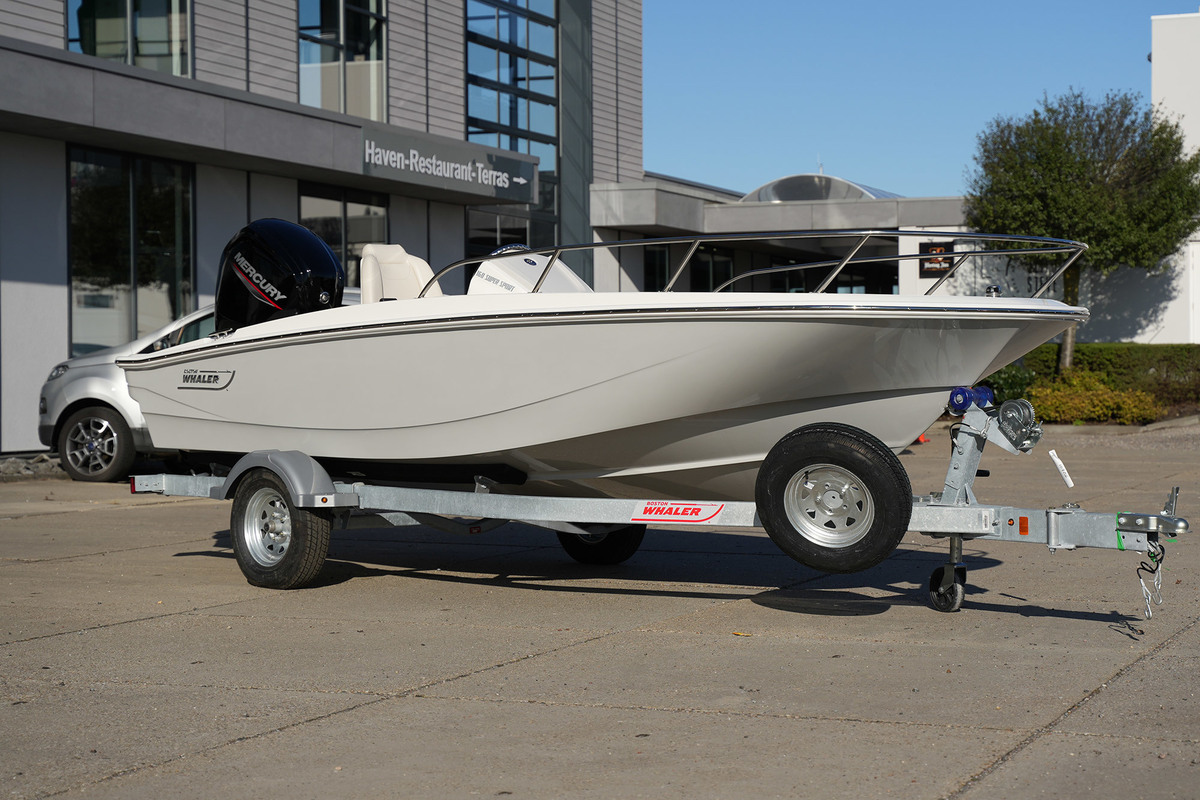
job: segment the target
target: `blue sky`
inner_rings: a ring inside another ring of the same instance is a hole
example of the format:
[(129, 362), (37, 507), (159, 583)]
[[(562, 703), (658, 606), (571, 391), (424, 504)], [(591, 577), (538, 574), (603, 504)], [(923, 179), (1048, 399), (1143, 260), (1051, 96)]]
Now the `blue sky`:
[(934, 2), (922, 0), (740, 0), (644, 0), (644, 169), (748, 193), (776, 177), (819, 170), (909, 197), (962, 195), (980, 131), (997, 115), (1024, 116), (1048, 93), (1053, 96), (1075, 87), (1098, 99), (1111, 90), (1137, 91), (1150, 102), (1151, 15), (1200, 12), (1200, 0), (1027, 0)]

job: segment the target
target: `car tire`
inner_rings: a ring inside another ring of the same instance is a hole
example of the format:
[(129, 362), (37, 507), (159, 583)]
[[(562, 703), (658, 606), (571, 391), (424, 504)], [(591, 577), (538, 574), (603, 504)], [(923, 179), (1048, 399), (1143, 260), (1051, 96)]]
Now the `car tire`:
[(127, 477), (135, 459), (136, 453), (130, 428), (118, 412), (104, 405), (80, 409), (71, 414), (61, 426), (57, 443), (62, 468), (74, 481), (103, 482), (122, 480)]

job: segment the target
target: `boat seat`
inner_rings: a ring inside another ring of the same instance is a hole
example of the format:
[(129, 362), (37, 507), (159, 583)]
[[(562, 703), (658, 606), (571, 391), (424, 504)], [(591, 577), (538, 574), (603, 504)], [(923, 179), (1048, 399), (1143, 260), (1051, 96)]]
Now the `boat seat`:
[[(415, 299), (434, 274), (427, 261), (407, 253), (400, 244), (367, 244), (362, 249), (360, 268), (361, 303), (377, 302), (383, 299)], [(425, 296), (438, 296), (442, 294), (438, 285), (434, 284)]]

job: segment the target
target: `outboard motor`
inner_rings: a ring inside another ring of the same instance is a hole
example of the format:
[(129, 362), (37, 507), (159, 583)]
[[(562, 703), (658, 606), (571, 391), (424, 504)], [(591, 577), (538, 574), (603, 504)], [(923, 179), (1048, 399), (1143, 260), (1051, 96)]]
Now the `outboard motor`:
[(340, 306), (345, 284), (345, 273), (340, 261), (325, 242), (307, 228), (278, 219), (260, 219), (242, 228), (230, 241), (223, 252), (215, 303), (215, 326), (217, 331), (225, 331), (293, 315)]

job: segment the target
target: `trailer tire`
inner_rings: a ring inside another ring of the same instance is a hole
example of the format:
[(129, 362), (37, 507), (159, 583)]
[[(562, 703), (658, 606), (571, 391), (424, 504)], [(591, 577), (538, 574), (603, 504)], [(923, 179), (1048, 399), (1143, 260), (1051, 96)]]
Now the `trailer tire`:
[(589, 534), (557, 533), (560, 543), (567, 554), (580, 563), (595, 565), (612, 565), (624, 562), (635, 554), (643, 541), (646, 529), (645, 525), (630, 524), (604, 533)]
[(238, 564), (250, 584), (266, 588), (281, 589), (301, 588), (312, 582), (321, 571), (328, 553), (333, 516), (328, 512), (294, 507), (285, 483), (269, 469), (258, 468), (249, 471), (239, 482), (235, 491), (230, 526), (232, 545)]
[(760, 469), (756, 483), (756, 504), (761, 521), (771, 539), (788, 555), (800, 563), (825, 572), (846, 573), (869, 569), (891, 554), (907, 531), (912, 509), (911, 485), (906, 472), (892, 451), (877, 438), (861, 429), (837, 423), (822, 423), (801, 427), (781, 439), (770, 451)]

